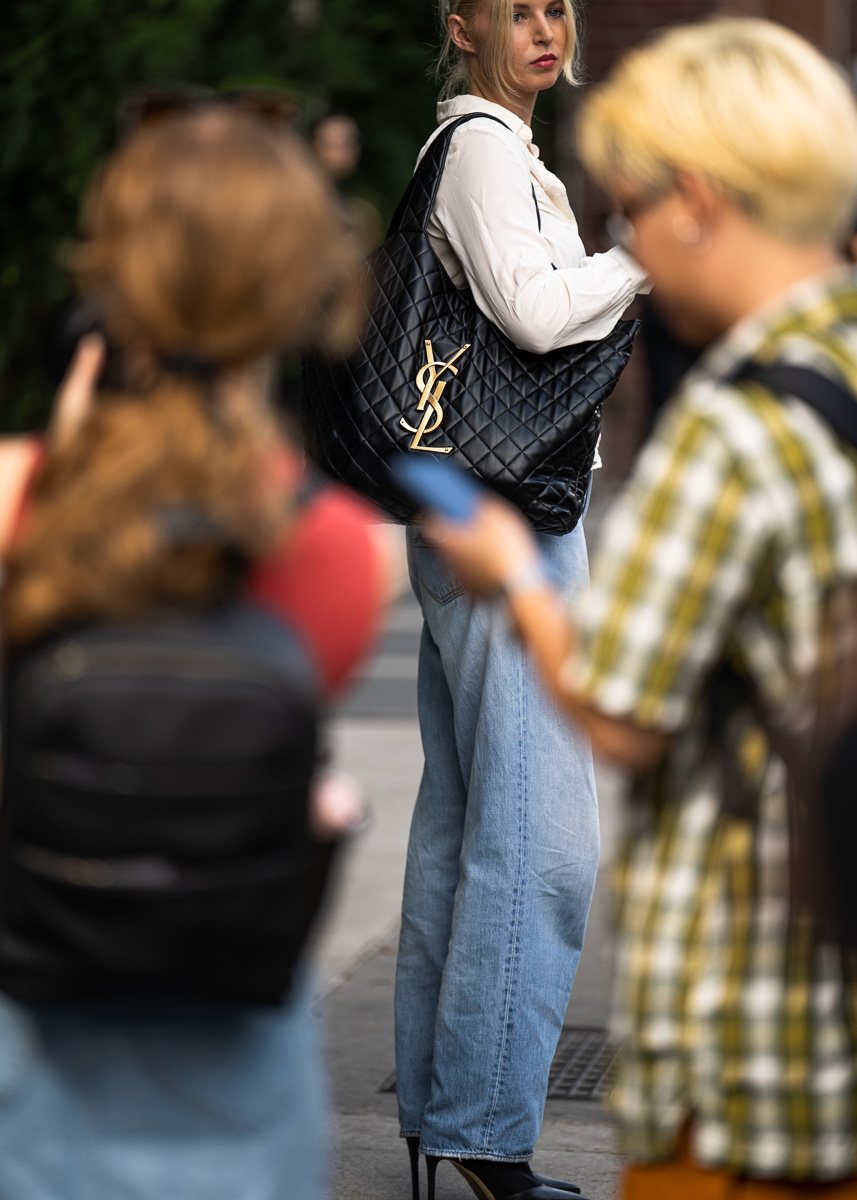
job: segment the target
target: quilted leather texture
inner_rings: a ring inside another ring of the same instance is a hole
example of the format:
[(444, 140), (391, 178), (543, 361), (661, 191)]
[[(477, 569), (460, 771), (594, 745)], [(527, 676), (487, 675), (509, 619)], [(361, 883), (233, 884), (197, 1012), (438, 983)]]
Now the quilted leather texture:
[[(370, 260), (374, 295), (365, 336), (357, 352), (343, 363), (316, 354), (304, 356), (304, 420), (309, 451), (323, 468), (376, 503), (398, 522), (412, 522), (417, 508), (394, 484), (384, 463), (396, 452), (425, 453), (410, 446), (427, 408), (428, 415), (420, 446), (452, 449), (447, 455), (520, 507), (538, 531), (566, 534), (580, 518), (600, 429), (601, 407), (629, 359), (639, 322), (621, 321), (607, 338), (536, 356), (516, 348), (477, 307), (470, 292), (457, 290), (431, 246), (426, 229), (451, 139), (458, 126), (480, 114), (470, 114), (453, 123), (435, 139), (419, 166), (394, 217), (384, 244)], [(422, 412), (417, 410), (427, 385), (438, 403), (427, 398)], [(449, 369), (441, 370), (464, 346), (470, 346)], [(427, 341), (437, 366), (418, 376), (429, 365)]]

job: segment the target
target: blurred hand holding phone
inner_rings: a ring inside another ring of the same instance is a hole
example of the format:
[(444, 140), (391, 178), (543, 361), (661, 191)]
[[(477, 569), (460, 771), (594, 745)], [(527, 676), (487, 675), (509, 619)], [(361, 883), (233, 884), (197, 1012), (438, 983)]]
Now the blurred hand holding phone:
[(481, 503), (487, 495), (487, 490), (470, 474), (448, 461), (424, 454), (400, 454), (388, 460), (388, 465), (396, 484), (422, 508), (459, 525), (473, 520)]
[(396, 482), (415, 502), (426, 510), (424, 528), (439, 552), (457, 572), (468, 589), (480, 596), (503, 594), (507, 599), (515, 592), (541, 590), (548, 582), (540, 550), (528, 524), (514, 507), (491, 492), (470, 474), (446, 460), (403, 454), (391, 460), (388, 465)]

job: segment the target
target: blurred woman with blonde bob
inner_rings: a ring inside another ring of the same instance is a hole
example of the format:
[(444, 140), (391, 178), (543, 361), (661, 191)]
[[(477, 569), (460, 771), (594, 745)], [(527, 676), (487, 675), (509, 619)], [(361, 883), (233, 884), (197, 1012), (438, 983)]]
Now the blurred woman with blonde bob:
[[(587, 99), (580, 126), (583, 162), (614, 198), (634, 254), (651, 276), (659, 303), (680, 335), (707, 349), (664, 412), (601, 536), (590, 594), (575, 607), (573, 630), (557, 595), (546, 587), (511, 599), (512, 618), (567, 712), (600, 749), (637, 774), (633, 828), (619, 876), (617, 1021), (625, 1046), (613, 1099), (632, 1164), (625, 1181), (624, 1200), (839, 1198), (857, 1197), (857, 1000), (847, 959), (825, 921), (818, 897), (830, 890), (829, 868), (805, 865), (811, 820), (794, 801), (782, 753), (794, 754), (823, 710), (819, 680), (840, 651), (827, 637), (854, 633), (830, 623), (830, 590), (857, 580), (857, 472), (849, 435), (811, 402), (835, 392), (846, 417), (857, 402), (857, 274), (840, 257), (857, 207), (857, 110), (846, 79), (808, 43), (782, 27), (761, 20), (723, 18), (666, 32), (629, 55)], [(468, 529), (431, 521), (427, 528), (472, 588), (488, 591), (534, 564), (538, 553), (526, 528), (509, 508), (490, 499)]]
[[(418, 1147), (427, 1156), (431, 1192), (438, 1161), (451, 1159), (481, 1196), (557, 1198), (571, 1186), (535, 1176), (529, 1166), (542, 1119), (549, 1073), (580, 954), (599, 855), (598, 819), (590, 749), (585, 736), (570, 736), (495, 606), (470, 600), (426, 538), (411, 529), (408, 544), (412, 581), (425, 618), (419, 670), (419, 703), (425, 767), (411, 829), (397, 975), (397, 1081), (400, 1123), (416, 1172)], [(446, 84), (437, 111), (439, 131), (462, 116), (481, 113), (453, 133), (428, 228), (433, 248), (456, 287), (469, 287), (478, 306), (517, 347), (539, 354), (607, 336), (644, 282), (645, 274), (621, 249), (587, 258), (564, 186), (541, 162), (531, 129), (536, 98), (561, 78), (573, 83), (577, 42), (572, 0), (448, 0), (442, 6)], [(565, 536), (540, 535), (546, 571), (569, 598), (586, 585), (589, 572), (581, 524)]]

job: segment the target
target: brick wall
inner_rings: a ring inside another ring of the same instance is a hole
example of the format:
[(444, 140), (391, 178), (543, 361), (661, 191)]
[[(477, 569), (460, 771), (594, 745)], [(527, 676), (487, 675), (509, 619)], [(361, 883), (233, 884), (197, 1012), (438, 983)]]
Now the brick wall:
[[(693, 20), (720, 11), (758, 15), (782, 22), (811, 40), (832, 57), (850, 69), (857, 58), (857, 0), (681, 0), (582, 0), (581, 36), (585, 78), (594, 82), (602, 79), (622, 52), (643, 40), (649, 33), (664, 26)], [(574, 177), (574, 164), (567, 158), (560, 167), (568, 177), (583, 218), (584, 237), (596, 248), (605, 204), (588, 191), (581, 195), (581, 182)], [(565, 114), (564, 135), (573, 129), (573, 100)]]
[[(585, 79), (596, 82), (604, 77), (619, 55), (657, 29), (723, 11), (761, 16), (779, 21), (803, 35), (851, 70), (857, 58), (857, 0), (661, 0), (580, 0), (582, 10), (581, 35)], [(605, 475), (615, 483), (625, 475), (645, 430), (648, 406), (646, 373), (638, 349), (605, 411), (604, 442)], [(605, 248), (603, 226), (609, 208), (607, 200), (584, 182), (573, 156), (575, 92), (566, 91), (557, 118), (555, 160), (557, 169), (566, 182), (589, 252)]]
[(762, 16), (783, 23), (814, 42), (826, 53), (848, 66), (857, 52), (857, 0), (581, 0), (583, 44), (587, 76), (596, 80), (602, 78), (620, 52), (639, 41), (653, 30), (672, 24), (693, 20), (713, 12), (730, 12)]
[(586, 75), (588, 79), (598, 80), (602, 78), (620, 53), (640, 41), (653, 30), (667, 25), (693, 20), (715, 9), (717, 4), (711, 0), (589, 0), (583, 10), (582, 35)]

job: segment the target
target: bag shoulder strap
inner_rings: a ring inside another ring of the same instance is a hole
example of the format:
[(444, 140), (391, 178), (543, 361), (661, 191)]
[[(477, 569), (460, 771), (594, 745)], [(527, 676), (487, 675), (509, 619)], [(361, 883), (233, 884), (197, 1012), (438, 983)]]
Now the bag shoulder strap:
[(776, 393), (795, 396), (814, 409), (831, 427), (839, 437), (853, 447), (857, 449), (857, 398), (847, 386), (836, 382), (814, 368), (784, 363), (777, 363), (767, 366), (751, 362), (743, 366), (733, 382), (749, 381), (756, 382)]
[(393, 217), (388, 232), (388, 237), (400, 232), (425, 232), (435, 202), (440, 181), (453, 135), (463, 125), (477, 118), (492, 120), (505, 128), (510, 129), (502, 120), (487, 113), (470, 113), (450, 122), (435, 138), (426, 151)]

